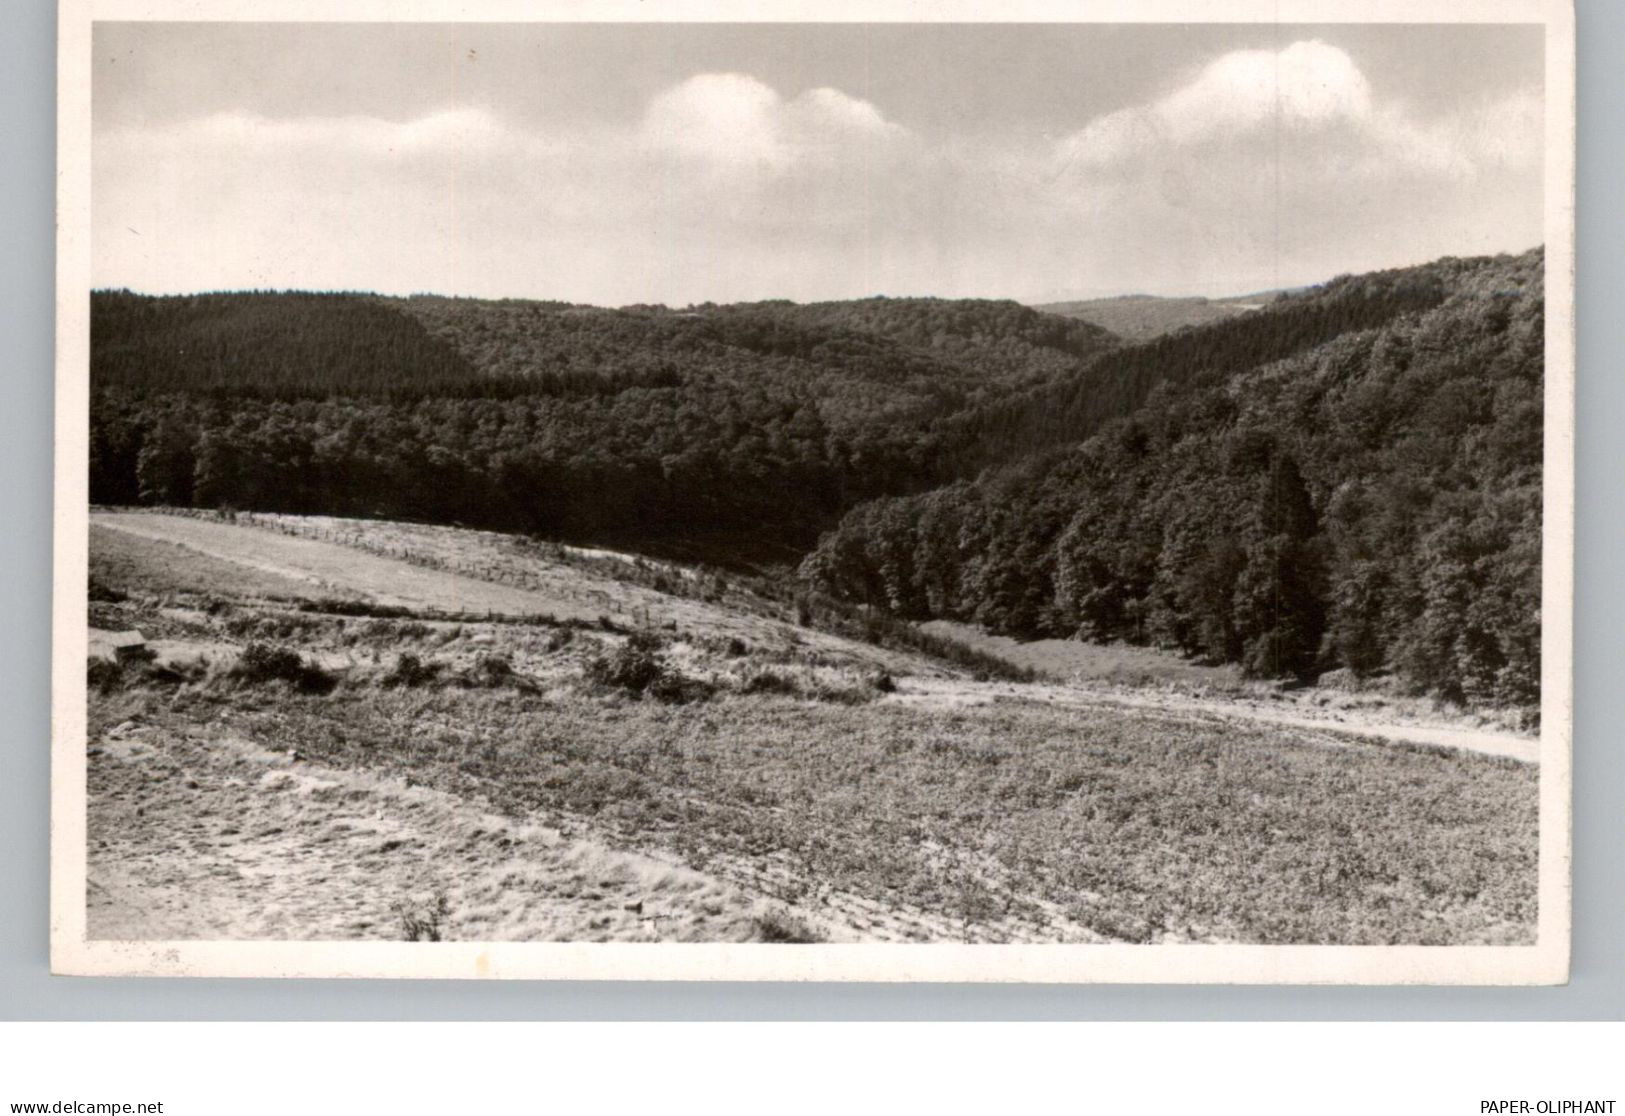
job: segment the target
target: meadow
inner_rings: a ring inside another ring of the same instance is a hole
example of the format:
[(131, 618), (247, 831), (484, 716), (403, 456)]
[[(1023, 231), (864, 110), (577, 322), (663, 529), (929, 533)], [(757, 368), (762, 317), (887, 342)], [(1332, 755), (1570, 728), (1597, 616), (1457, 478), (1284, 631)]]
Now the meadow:
[[(1536, 917), (1537, 766), (1516, 759), (1393, 740), (1328, 723), (1308, 727), (1170, 705), (1131, 704), (1106, 691), (981, 659), (955, 662), (879, 627), (867, 631), (742, 579), (446, 527), (292, 517), (206, 518), (96, 511), (91, 532), (92, 626), (144, 631), (157, 655), (151, 663), (92, 664), (90, 725), (92, 932), (194, 937), (414, 937), (672, 940), (885, 940), (1500, 944), (1532, 942)], [(265, 915), (266, 888), (284, 901)]]

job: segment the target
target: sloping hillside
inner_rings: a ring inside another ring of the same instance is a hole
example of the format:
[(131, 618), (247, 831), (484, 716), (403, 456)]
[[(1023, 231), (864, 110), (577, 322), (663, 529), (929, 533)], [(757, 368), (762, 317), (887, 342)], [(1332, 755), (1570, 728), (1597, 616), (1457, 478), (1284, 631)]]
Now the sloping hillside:
[[(1408, 687), (1475, 704), (1531, 707), (1538, 701), (1543, 347), (1542, 253), (1511, 258), (1450, 260), (1390, 277), (1348, 281), (1294, 332), (1264, 333), (1278, 307), (1107, 357), (1090, 371), (1097, 381), (1110, 366), (1156, 368), (1156, 356), (1185, 361), (1180, 372), (1164, 365), (1143, 406), (1082, 441), (927, 494), (866, 504), (850, 514), (805, 563), (804, 574), (831, 592), (883, 604), (903, 616), (971, 621), (1008, 633), (1118, 639), (1174, 647), (1259, 674), (1308, 676), (1339, 667), (1360, 675), (1390, 672)], [(1337, 329), (1329, 314), (1341, 304), (1354, 328)], [(1059, 420), (1031, 427), (1059, 441)]]
[(1280, 296), (1264, 308), (1201, 327), (1182, 330), (1109, 352), (1090, 364), (1084, 374), (1062, 374), (1028, 390), (1012, 393), (968, 410), (949, 421), (961, 443), (975, 456), (960, 463), (960, 476), (1054, 446), (1078, 442), (1109, 421), (1132, 414), (1160, 388), (1209, 385), (1246, 369), (1302, 353), (1343, 334), (1380, 327), (1400, 316), (1425, 311), (1439, 305), (1458, 266), (1473, 266), (1449, 260), (1426, 266), (1338, 278), (1324, 285)]
[(978, 679), (960, 664), (815, 629), (750, 582), (450, 528), (358, 520), (98, 512), (91, 517), (89, 617), (96, 630), (143, 632), (151, 659), (95, 657), (88, 663), (88, 910), (93, 937), (685, 941), (1055, 941), (1517, 944), (1535, 936), (1539, 767), (1467, 748), (1417, 747), (1415, 728), (1378, 736), (1364, 718), (1284, 716), (1214, 697), (1201, 703), (1087, 683)]
[(1116, 337), (1095, 325), (1034, 310), (1009, 300), (950, 300), (931, 298), (872, 298), (862, 300), (808, 304), (766, 303), (716, 309), (721, 316), (768, 311), (787, 320), (822, 329), (846, 330), (890, 339), (976, 369), (983, 378), (1005, 388), (1073, 372), (1118, 344)]

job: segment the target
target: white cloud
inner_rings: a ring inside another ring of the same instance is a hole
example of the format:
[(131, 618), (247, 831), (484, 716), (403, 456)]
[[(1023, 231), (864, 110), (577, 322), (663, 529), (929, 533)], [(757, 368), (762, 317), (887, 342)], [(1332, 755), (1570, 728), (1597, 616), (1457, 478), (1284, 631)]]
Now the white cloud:
[(1026, 296), (1065, 290), (1243, 289), (1425, 258), (1526, 246), (1539, 240), (1539, 93), (1532, 92), (1427, 118), (1379, 95), (1345, 52), (1320, 42), (1222, 55), (1168, 94), (1087, 123), (1060, 142), (921, 137), (887, 118), (876, 105), (828, 87), (786, 96), (744, 73), (699, 74), (653, 97), (636, 119), (588, 130), (522, 128), (488, 111), (460, 108), (401, 123), (362, 116), (273, 120), (235, 114), (208, 116), (174, 128), (119, 127), (98, 133), (94, 154), (96, 283), (157, 290), (281, 286), (557, 297), (605, 303), (859, 296), (873, 293)]
[(1342, 173), (1384, 178), (1415, 171), (1466, 176), (1518, 162), (1526, 165), (1539, 151), (1540, 97), (1526, 90), (1503, 102), (1431, 121), (1419, 118), (1408, 105), (1380, 100), (1346, 51), (1319, 41), (1301, 41), (1277, 51), (1253, 50), (1230, 52), (1210, 62), (1192, 81), (1156, 100), (1103, 116), (1057, 143), (1057, 156), (1067, 165), (1088, 171), (1132, 173), (1148, 164), (1201, 158), (1214, 149), (1300, 168), (1329, 167)]
[(1185, 275), (1187, 287), (1214, 290), (1257, 288), (1430, 258), (1528, 247), (1541, 239), (1541, 97), (1528, 90), (1504, 101), (1424, 115), (1414, 106), (1380, 95), (1345, 50), (1307, 40), (1276, 51), (1237, 51), (1215, 58), (1181, 86), (1147, 102), (1097, 118), (1053, 145), (1055, 186), (1086, 218), (1076, 241), (1089, 247), (1090, 264), (1072, 269), (1078, 286), (1100, 271), (1120, 277), (1120, 289), (1167, 289)]
[(886, 121), (873, 105), (830, 88), (815, 88), (787, 101), (770, 87), (745, 74), (700, 74), (653, 98), (641, 123), (640, 137), (653, 153), (674, 153), (726, 169), (744, 167), (778, 173), (792, 172), (810, 159), (825, 163), (843, 157), (859, 146), (904, 139), (906, 130)]
[(1299, 42), (1277, 52), (1257, 50), (1237, 51), (1221, 56), (1204, 68), (1193, 81), (1151, 104), (1127, 108), (1098, 119), (1060, 144), (1065, 157), (1090, 165), (1108, 165), (1148, 152), (1223, 141), (1261, 128), (1314, 128), (1367, 119), (1371, 113), (1371, 89), (1346, 52), (1319, 42)]

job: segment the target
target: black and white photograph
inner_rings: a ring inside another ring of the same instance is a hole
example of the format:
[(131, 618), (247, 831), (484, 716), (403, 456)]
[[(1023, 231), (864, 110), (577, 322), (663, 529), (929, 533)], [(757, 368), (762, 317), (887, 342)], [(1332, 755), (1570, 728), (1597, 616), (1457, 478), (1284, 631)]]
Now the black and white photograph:
[(702, 5), (530, 6), (524, 22), (473, 21), (468, 3), (346, 23), (340, 6), (220, 4), (78, 2), (63, 5), (53, 777), (53, 952), (56, 971), (81, 974), (1079, 982), (1560, 983), (1568, 976), (1572, 494), (1572, 15), (1562, 6), (1504, 3), (1491, 23), (1435, 6), (1148, 5), (1155, 22), (1092, 22), (1085, 12), (933, 21), (908, 4), (789, 6), (798, 16), (704, 18)]

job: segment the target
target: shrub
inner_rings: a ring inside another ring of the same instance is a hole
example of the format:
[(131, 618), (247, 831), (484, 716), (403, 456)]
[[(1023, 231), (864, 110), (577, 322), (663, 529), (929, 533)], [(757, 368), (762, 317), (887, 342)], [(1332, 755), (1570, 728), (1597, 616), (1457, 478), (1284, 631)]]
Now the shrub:
[(499, 654), (481, 654), (469, 669), (462, 674), (460, 680), (464, 686), (490, 689), (512, 687), (527, 691), (535, 689), (533, 683), (527, 678), (515, 671), (509, 658)]
[(882, 670), (871, 677), (871, 684), (875, 691), (884, 694), (895, 693), (897, 689), (896, 682), (888, 671)]
[(443, 892), (438, 892), (429, 903), (401, 901), (394, 904), (392, 908), (400, 923), (404, 940), (411, 942), (425, 941), (438, 942), (443, 940), (444, 928), (449, 915), (449, 900)]
[(756, 940), (766, 943), (797, 944), (811, 944), (826, 941), (825, 935), (803, 918), (785, 908), (773, 907), (755, 916), (756, 930)]
[(502, 685), (510, 682), (516, 677), (511, 661), (507, 656), (498, 654), (482, 654), (477, 659), (471, 673), (482, 680), (488, 685)]
[(667, 669), (648, 687), (647, 694), (666, 704), (685, 704), (691, 702), (707, 700), (714, 694), (716, 687), (708, 681), (683, 675)]
[(408, 652), (399, 655), (393, 668), (383, 679), (383, 686), (390, 688), (399, 687), (414, 688), (426, 685), (434, 681), (440, 672), (439, 664), (422, 662), (417, 655)]
[(88, 599), (93, 602), (121, 603), (127, 600), (127, 594), (120, 590), (103, 584), (93, 577), (89, 580), (88, 593)]
[(585, 675), (593, 684), (639, 696), (648, 696), (669, 704), (678, 704), (710, 698), (716, 687), (708, 681), (685, 676), (669, 668), (661, 656), (662, 641), (659, 636), (648, 632), (640, 632), (633, 635), (615, 651), (595, 656), (586, 666)]
[(236, 680), (253, 685), (276, 681), (286, 682), (302, 692), (315, 693), (329, 693), (337, 681), (319, 666), (308, 662), (292, 650), (252, 641), (243, 651), (229, 673)]
[(794, 679), (775, 671), (763, 669), (755, 672), (745, 679), (741, 692), (748, 694), (767, 694), (800, 695), (801, 687)]
[(590, 680), (599, 685), (640, 695), (650, 688), (666, 671), (659, 654), (661, 643), (657, 637), (649, 633), (636, 633), (613, 652), (597, 656), (587, 664), (586, 673)]
[(88, 659), (87, 674), (87, 683), (90, 688), (102, 694), (107, 694), (118, 688), (123, 679), (123, 671), (120, 664), (109, 659), (93, 656)]

